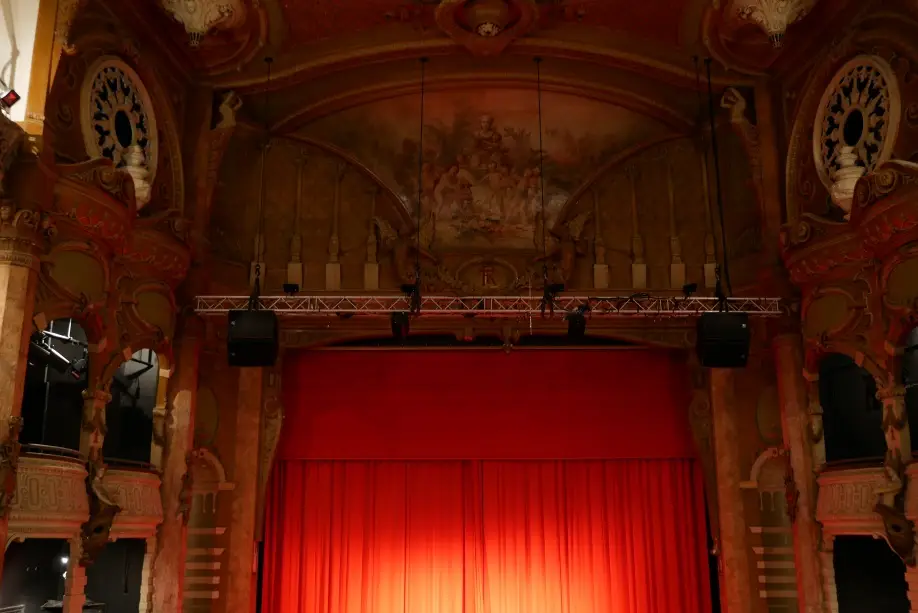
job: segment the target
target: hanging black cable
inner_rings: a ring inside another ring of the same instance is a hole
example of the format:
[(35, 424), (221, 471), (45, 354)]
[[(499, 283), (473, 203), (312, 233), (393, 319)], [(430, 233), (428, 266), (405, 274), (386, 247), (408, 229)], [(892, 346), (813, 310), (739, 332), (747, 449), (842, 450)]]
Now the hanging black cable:
[(269, 106), (270, 101), (271, 71), (273, 58), (269, 56), (264, 59), (267, 75), (264, 96), (264, 139), (261, 158), (260, 181), (260, 201), (258, 215), (259, 215), (257, 231), (259, 239), (254, 272), (254, 280), (248, 306), (249, 310), (258, 310), (260, 306), (261, 276), (261, 261), (265, 246), (265, 239), (264, 235), (265, 225), (266, 175), (267, 155), (271, 139)]
[(422, 205), (423, 186), (422, 182), (423, 172), (424, 138), (425, 82), (427, 57), (421, 57), (420, 62), (421, 69), (420, 90), (420, 114), (419, 137), (417, 168), (417, 190), (416, 215), (416, 238), (414, 287), (411, 297), (411, 311), (416, 314), (420, 313), (421, 302), (420, 298), (421, 272), (421, 239)]
[(542, 260), (543, 294), (540, 310), (543, 317), (548, 313), (553, 315), (555, 294), (559, 291), (563, 291), (563, 286), (550, 284), (548, 272), (547, 229), (548, 222), (546, 218), (545, 193), (544, 153), (542, 115), (541, 64), (542, 58), (534, 57), (537, 73), (537, 105), (539, 140), (539, 173), (540, 195), (540, 210), (539, 215), (541, 223)]
[(721, 254), (723, 269), (723, 281), (726, 288), (726, 294), (721, 286), (720, 269), (716, 268), (716, 297), (724, 299), (732, 293), (729, 272), (729, 261), (727, 247), (723, 200), (721, 184), (718, 143), (716, 134), (715, 117), (715, 106), (711, 73), (712, 58), (705, 58), (707, 78), (709, 121), (711, 136), (711, 146), (715, 177), (716, 202), (718, 211), (721, 239)]

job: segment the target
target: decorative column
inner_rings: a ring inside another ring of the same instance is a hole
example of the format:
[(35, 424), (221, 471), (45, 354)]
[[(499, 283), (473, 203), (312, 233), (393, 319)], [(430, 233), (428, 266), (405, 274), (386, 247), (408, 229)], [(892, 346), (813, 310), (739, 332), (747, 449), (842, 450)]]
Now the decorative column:
[(740, 469), (739, 445), (733, 371), (726, 369), (710, 369), (711, 405), (712, 409), (720, 530), (720, 563), (721, 567), (723, 608), (726, 613), (744, 613), (751, 610), (753, 599), (747, 530), (743, 510), (743, 497), (740, 485), (743, 479)]
[(602, 231), (602, 218), (600, 213), (599, 196), (595, 186), (591, 190), (593, 202), (593, 216), (595, 227), (594, 252), (595, 262), (593, 266), (593, 285), (594, 289), (608, 289), (609, 285), (609, 267), (606, 261), (606, 251)]
[(822, 610), (826, 613), (839, 613), (838, 604), (836, 582), (834, 567), (834, 535), (825, 535), (819, 551), (822, 573), (822, 586), (825, 605)]
[(798, 598), (801, 613), (823, 613), (823, 602), (818, 552), (820, 535), (820, 527), (816, 520), (816, 500), (817, 488), (809, 432), (808, 397), (806, 382), (803, 377), (804, 361), (801, 335), (797, 332), (785, 332), (773, 336), (772, 344), (774, 353), (784, 445), (788, 451), (795, 491), (796, 509), (788, 509), (793, 519), (793, 538)]
[(86, 600), (85, 590), (86, 582), (86, 568), (81, 562), (83, 551), (80, 537), (69, 540), (69, 556), (63, 596), (63, 613), (82, 613), (83, 607)]
[(263, 368), (242, 368), (239, 372), (238, 395), (235, 430), (233, 477), (235, 488), (232, 499), (229, 536), (228, 569), (225, 611), (236, 613), (246, 613), (252, 610), (256, 574), (255, 561), (255, 542), (261, 429), (263, 382)]
[(304, 267), (302, 261), (302, 249), (301, 222), (302, 210), (304, 169), (306, 161), (305, 152), (300, 151), (295, 161), (297, 172), (297, 192), (295, 204), (294, 227), (290, 250), (290, 259), (287, 265), (287, 272), (286, 279), (287, 284), (295, 285), (302, 289), (304, 285)]
[(333, 206), (332, 217), (332, 227), (328, 247), (328, 261), (326, 265), (326, 290), (333, 291), (341, 290), (341, 274), (339, 233), (340, 211), (341, 185), (346, 168), (346, 164), (340, 163), (336, 168)]
[(364, 267), (364, 290), (379, 290), (378, 244), (375, 219), (380, 188), (377, 186), (372, 193), (371, 211), (369, 218), (370, 219), (366, 244), (367, 248), (367, 258)]
[[(80, 453), (92, 463), (101, 465), (103, 459), (102, 452), (106, 428), (106, 407), (112, 397), (108, 391), (109, 383), (100, 383), (97, 378), (91, 377), (89, 389), (83, 391), (83, 410), (82, 429), (80, 441)], [(102, 355), (95, 352), (96, 357)], [(93, 356), (89, 356), (91, 361)]]
[(704, 266), (704, 287), (711, 289), (716, 288), (717, 265), (714, 227), (711, 206), (707, 145), (706, 140), (702, 137), (700, 154), (701, 164), (701, 172), (704, 204), (705, 208), (705, 224), (706, 232), (704, 242), (705, 261)]
[(647, 267), (644, 258), (644, 246), (642, 237), (640, 233), (640, 227), (638, 213), (636, 187), (636, 171), (633, 167), (628, 169), (628, 175), (631, 188), (632, 244), (632, 287), (635, 289), (645, 289), (647, 286)]
[(672, 173), (672, 165), (669, 160), (669, 154), (664, 161), (666, 165), (668, 198), (669, 216), (669, 226), (671, 249), (670, 282), (670, 288), (680, 289), (686, 284), (686, 269), (685, 264), (682, 258), (682, 246), (677, 227), (676, 216), (675, 196)]
[(152, 578), (153, 566), (157, 550), (157, 538), (153, 536), (146, 539), (145, 544), (145, 553), (142, 566), (141, 583), (139, 605), (139, 613), (152, 613), (157, 610), (153, 608), (152, 599)]
[(155, 544), (155, 558), (152, 569), (152, 611), (159, 613), (180, 613), (182, 607), (187, 543), (187, 514), (184, 509), (190, 504), (183, 498), (189, 493), (184, 490), (187, 480), (188, 458), (193, 449), (194, 425), (197, 400), (199, 361), (204, 329), (202, 321), (193, 314), (183, 319), (176, 343), (176, 368), (170, 381), (168, 426), (165, 432), (165, 450), (162, 472), (161, 494), (163, 510), (163, 520)]

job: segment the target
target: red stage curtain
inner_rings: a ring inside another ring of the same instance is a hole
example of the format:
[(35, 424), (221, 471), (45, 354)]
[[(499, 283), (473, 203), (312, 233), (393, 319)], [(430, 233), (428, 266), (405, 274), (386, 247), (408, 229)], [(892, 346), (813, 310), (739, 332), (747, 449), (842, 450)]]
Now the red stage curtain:
[(263, 610), (269, 613), (708, 613), (711, 609), (706, 568), (704, 520), (699, 476), (692, 460), (617, 460), (613, 461), (437, 462), (340, 462), (286, 461), (275, 470), (268, 507)]
[(687, 416), (688, 398), (684, 363), (674, 354), (650, 350), (594, 351), (543, 350), (539, 351), (331, 351), (295, 353), (285, 359), (284, 390), (286, 414), (278, 461), (272, 475), (267, 504), (263, 594), (264, 613), (707, 613), (710, 609), (703, 498)]
[(284, 403), (286, 412), (278, 458), (285, 459), (349, 460), (397, 459), (401, 460), (683, 458), (696, 456), (688, 420), (689, 381), (683, 357), (669, 352), (644, 348), (606, 351), (580, 350), (455, 351), (305, 351), (285, 358)]

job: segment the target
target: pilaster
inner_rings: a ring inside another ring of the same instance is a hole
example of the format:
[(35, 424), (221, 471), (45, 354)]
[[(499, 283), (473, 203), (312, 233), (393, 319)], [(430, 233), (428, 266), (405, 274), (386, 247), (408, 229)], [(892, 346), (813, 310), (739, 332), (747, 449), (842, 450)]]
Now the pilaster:
[(793, 538), (799, 609), (800, 613), (814, 613), (823, 610), (823, 602), (818, 552), (820, 528), (816, 520), (816, 483), (811, 445), (808, 435), (808, 399), (806, 383), (802, 375), (804, 366), (802, 340), (799, 333), (787, 332), (774, 337), (773, 345), (784, 445), (788, 451), (797, 495), (796, 509), (792, 510), (793, 524)]
[(263, 368), (241, 368), (239, 376), (238, 401), (236, 409), (233, 480), (235, 487), (231, 509), (231, 524), (229, 532), (228, 571), (225, 611), (235, 613), (251, 613), (253, 604), (255, 575), (255, 536), (262, 418)]
[(740, 484), (743, 480), (740, 466), (738, 429), (736, 419), (736, 408), (733, 371), (725, 369), (711, 369), (710, 382), (719, 511), (721, 564), (723, 569), (722, 578), (723, 610), (727, 613), (745, 613), (751, 609), (753, 600), (747, 531), (743, 510), (743, 499)]
[(85, 566), (81, 565), (81, 560), (83, 552), (80, 538), (78, 537), (70, 540), (70, 546), (67, 573), (65, 580), (63, 600), (63, 613), (82, 613), (83, 607), (86, 600), (85, 589), (87, 579)]
[(189, 465), (187, 459), (193, 450), (195, 413), (196, 414), (200, 352), (204, 330), (201, 320), (193, 315), (184, 319), (175, 349), (176, 369), (170, 380), (167, 426), (165, 432), (165, 441), (161, 493), (164, 514), (157, 541), (154, 546), (155, 556), (151, 574), (152, 596), (152, 611), (159, 613), (180, 613), (183, 599), (188, 531), (187, 514), (182, 512), (188, 502), (184, 500)]

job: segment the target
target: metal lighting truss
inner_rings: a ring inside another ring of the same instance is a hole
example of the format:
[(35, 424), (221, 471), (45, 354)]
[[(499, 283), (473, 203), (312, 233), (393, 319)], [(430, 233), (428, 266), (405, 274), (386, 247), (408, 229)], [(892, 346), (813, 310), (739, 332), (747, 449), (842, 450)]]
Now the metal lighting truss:
[[(543, 297), (507, 296), (421, 296), (420, 314), (426, 316), (448, 316), (515, 317), (588, 312), (593, 317), (689, 317), (721, 310), (721, 302), (715, 297), (662, 297), (640, 294), (632, 296), (606, 297), (558, 295), (549, 304), (543, 304)], [(403, 295), (326, 295), (298, 296), (264, 296), (259, 299), (259, 308), (273, 311), (282, 316), (386, 316), (394, 313), (411, 311), (411, 299)], [(779, 316), (783, 313), (780, 298), (728, 298), (725, 303), (727, 311), (758, 316)], [(197, 296), (195, 307), (196, 313), (203, 315), (218, 315), (233, 310), (248, 309), (250, 299), (246, 296)]]

